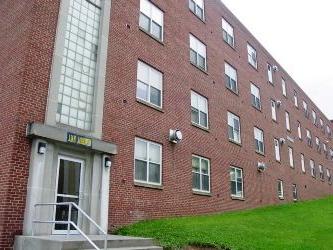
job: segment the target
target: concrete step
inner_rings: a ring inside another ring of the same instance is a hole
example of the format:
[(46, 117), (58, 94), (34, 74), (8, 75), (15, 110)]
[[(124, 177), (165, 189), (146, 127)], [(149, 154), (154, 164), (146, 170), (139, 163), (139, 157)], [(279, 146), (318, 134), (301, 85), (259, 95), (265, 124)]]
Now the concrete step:
[[(94, 248), (80, 235), (50, 235), (46, 236), (17, 236), (15, 240), (15, 250), (80, 250), (86, 250)], [(155, 245), (152, 239), (146, 238), (132, 237), (113, 235), (107, 235), (107, 245), (108, 249), (117, 250), (117, 249), (122, 250), (130, 249), (137, 250), (161, 250), (163, 249)], [(104, 249), (104, 236), (100, 235), (89, 235), (89, 237), (99, 248)]]
[[(144, 247), (132, 247), (116, 248), (109, 248), (106, 250), (163, 250), (163, 248), (158, 246), (148, 246)], [(94, 249), (83, 249), (86, 250), (96, 250)]]

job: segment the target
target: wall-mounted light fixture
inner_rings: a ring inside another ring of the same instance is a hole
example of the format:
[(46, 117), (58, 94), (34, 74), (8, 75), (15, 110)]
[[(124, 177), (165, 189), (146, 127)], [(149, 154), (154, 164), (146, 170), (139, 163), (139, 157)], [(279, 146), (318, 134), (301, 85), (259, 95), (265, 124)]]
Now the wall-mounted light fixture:
[(181, 131), (177, 129), (173, 130), (171, 129), (169, 132), (169, 141), (176, 144), (181, 142), (181, 141), (183, 138), (182, 132)]
[(105, 158), (104, 156), (104, 166), (105, 168), (109, 168), (113, 165), (112, 164), (110, 157), (106, 156)]
[(46, 143), (44, 142), (38, 142), (38, 151), (37, 149), (38, 154), (45, 154), (46, 152)]

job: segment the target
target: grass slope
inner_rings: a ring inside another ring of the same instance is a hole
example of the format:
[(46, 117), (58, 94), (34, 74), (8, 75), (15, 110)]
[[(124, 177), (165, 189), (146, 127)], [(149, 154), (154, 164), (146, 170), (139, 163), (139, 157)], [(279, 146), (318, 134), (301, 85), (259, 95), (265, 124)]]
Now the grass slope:
[(184, 217), (172, 218), (140, 222), (133, 225), (122, 228), (118, 230), (118, 234), (155, 238), (159, 241), (160, 245), (166, 248), (175, 249), (190, 245), (203, 246), (214, 246), (221, 249), (298, 249), (333, 249), (333, 196), (323, 199), (255, 209), (238, 212), (233, 212), (203, 216)]

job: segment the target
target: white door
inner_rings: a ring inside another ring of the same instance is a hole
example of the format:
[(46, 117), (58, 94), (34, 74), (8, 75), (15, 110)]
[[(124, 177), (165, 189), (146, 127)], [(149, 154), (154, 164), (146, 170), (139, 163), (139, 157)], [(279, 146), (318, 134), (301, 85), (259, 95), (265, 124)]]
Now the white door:
[[(64, 202), (73, 202), (80, 206), (80, 193), (82, 193), (83, 179), (84, 161), (82, 160), (65, 156), (59, 156), (58, 161), (57, 177), (56, 200), (57, 203)], [(68, 205), (63, 206), (57, 206), (55, 212), (55, 220), (60, 221), (68, 221), (69, 209)], [(67, 233), (67, 224), (54, 224), (54, 234), (62, 234)], [(71, 211), (71, 222), (72, 220), (76, 225), (78, 221), (78, 213), (77, 209), (73, 207)], [(71, 226), (70, 233), (77, 233), (74, 227)]]

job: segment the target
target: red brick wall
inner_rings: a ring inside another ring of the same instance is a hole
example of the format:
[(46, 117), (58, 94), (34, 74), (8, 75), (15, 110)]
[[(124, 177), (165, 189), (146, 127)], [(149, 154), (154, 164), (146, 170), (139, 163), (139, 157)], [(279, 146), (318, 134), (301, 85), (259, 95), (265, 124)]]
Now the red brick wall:
[[(164, 11), (164, 41), (163, 46), (138, 29), (139, 1), (118, 0), (113, 2), (111, 20), (107, 69), (104, 118), (104, 139), (112, 141), (119, 145), (119, 154), (115, 156), (111, 174), (110, 205), (109, 223), (110, 228), (143, 219), (177, 215), (217, 212), (292, 201), (292, 184), (297, 183), (300, 199), (308, 199), (326, 195), (332, 193), (333, 189), (328, 183), (311, 177), (309, 171), (309, 159), (313, 158), (317, 167), (320, 163), (333, 170), (333, 165), (324, 156), (297, 139), (297, 120), (301, 121), (305, 139), (305, 128), (309, 128), (314, 136), (319, 136), (323, 142), (326, 138), (303, 114), (302, 109), (296, 109), (293, 104), (293, 89), (297, 89), (300, 107), (303, 98), (309, 99), (279, 65), (280, 71), (274, 74), (275, 86), (270, 85), (267, 80), (266, 63), (278, 64), (258, 42), (218, 0), (206, 1), (206, 21), (202, 22), (188, 10), (188, 1), (166, 1), (158, 0), (152, 1)], [(162, 175), (163, 190), (134, 186), (133, 182), (134, 140), (136, 136), (163, 144), (163, 171)], [(163, 113), (136, 101), (136, 70), (138, 58), (152, 65), (164, 73), (163, 92)], [(211, 160), (211, 197), (192, 194), (191, 154), (199, 154)], [(191, 125), (190, 108), (190, 92), (191, 88), (209, 99), (209, 133)], [(193, 34), (207, 45), (208, 70), (206, 75), (189, 63), (189, 33)], [(230, 196), (229, 169), (230, 164), (244, 169), (245, 201), (232, 200)], [(240, 116), (242, 133), (242, 147), (228, 142), (227, 127), (227, 110)], [(238, 69), (239, 97), (226, 89), (224, 79), (224, 60), (228, 62)], [(222, 15), (234, 26), (236, 45), (234, 50), (223, 42), (221, 24)], [(264, 157), (254, 152), (253, 126), (258, 126), (264, 130), (266, 152)], [(295, 138), (295, 143), (288, 143), (281, 148), (282, 164), (275, 162), (273, 147), (273, 139), (288, 136)], [(250, 91), (250, 80), (260, 87), (263, 108), (261, 112), (256, 110), (251, 106)], [(258, 70), (254, 70), (247, 62), (247, 40), (257, 49), (259, 65)], [(178, 145), (172, 145), (167, 139), (169, 129), (180, 128), (184, 135), (184, 140)], [(271, 120), (270, 98), (283, 101), (278, 113), (278, 123)], [(284, 179), (285, 201), (280, 201), (277, 196), (277, 179)], [(294, 152), (295, 169), (289, 168), (288, 144), (292, 145)], [(262, 174), (257, 173), (256, 166), (258, 161), (265, 161), (270, 168)], [(292, 132), (287, 134), (285, 124), (285, 109), (290, 113)], [(288, 97), (283, 97), (281, 89), (281, 77), (286, 78)], [(301, 172), (300, 153), (305, 153), (307, 174)], [(321, 113), (317, 112), (327, 124), (330, 123)], [(309, 109), (314, 106), (308, 101)]]
[(24, 0), (18, 1), (5, 0), (0, 2), (0, 111), (0, 133), (1, 143), (0, 166), (0, 249), (9, 249), (13, 243), (14, 235), (21, 234), (23, 219), (29, 167), (30, 144), (25, 135), (25, 127), (27, 123), (32, 121), (43, 122), (45, 113), (48, 89), (50, 70), (59, 4), (58, 1), (49, 0), (45, 1)]

